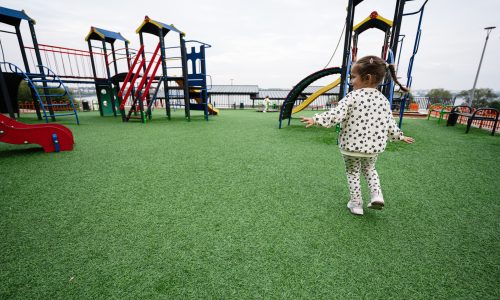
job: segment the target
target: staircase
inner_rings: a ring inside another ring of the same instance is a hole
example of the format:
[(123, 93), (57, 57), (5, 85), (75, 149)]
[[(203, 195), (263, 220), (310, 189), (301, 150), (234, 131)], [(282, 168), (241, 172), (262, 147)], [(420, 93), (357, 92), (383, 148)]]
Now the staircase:
[[(78, 125), (79, 123), (78, 115), (71, 95), (66, 87), (59, 77), (50, 69), (43, 65), (37, 66), (41, 73), (26, 73), (16, 65), (8, 62), (0, 62), (1, 65), (26, 81), (33, 92), (34, 97), (42, 111), (46, 123), (49, 123), (49, 117), (52, 121), (56, 121), (56, 117), (67, 116), (75, 116), (76, 122)], [(57, 107), (67, 107), (68, 103), (55, 103), (58, 99), (62, 99), (63, 97), (67, 97), (71, 107), (71, 112), (57, 112), (56, 114)]]
[[(159, 42), (150, 61), (148, 63), (140, 57), (144, 52), (144, 45), (141, 46), (132, 64), (118, 95), (121, 100), (120, 109), (123, 121), (128, 121), (134, 118), (139, 118), (144, 124), (146, 121), (146, 115), (144, 111), (144, 102), (146, 102), (146, 106), (155, 100), (159, 88), (161, 84), (161, 78), (157, 82), (156, 74), (162, 62), (161, 55), (158, 54), (160, 48), (160, 44)], [(149, 101), (149, 94), (151, 87), (154, 82), (158, 83), (153, 93), (154, 95), (153, 100)], [(129, 97), (132, 97), (132, 103), (128, 113), (125, 112), (125, 105), (129, 99)], [(142, 70), (147, 63), (146, 69), (143, 73)], [(136, 117), (136, 113), (140, 113), (140, 117)], [(138, 80), (141, 75), (142, 77), (139, 82)]]

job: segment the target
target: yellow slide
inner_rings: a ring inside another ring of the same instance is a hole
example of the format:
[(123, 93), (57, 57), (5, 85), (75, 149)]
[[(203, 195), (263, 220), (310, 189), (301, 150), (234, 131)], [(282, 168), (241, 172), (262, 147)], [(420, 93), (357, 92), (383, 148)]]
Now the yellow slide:
[[(219, 109), (214, 108), (212, 104), (208, 103), (208, 110), (210, 114), (215, 115), (219, 115), (220, 112)], [(175, 80), (175, 81), (178, 85), (178, 86), (182, 88), (183, 86), (183, 81), (181, 80)], [(197, 97), (193, 99), (199, 104), (202, 103), (201, 98)], [(200, 90), (198, 89), (191, 89), (190, 92), (200, 93)]]
[[(208, 103), (207, 105), (208, 107), (208, 111), (210, 114), (218, 116), (219, 114), (219, 110), (212, 105), (213, 104)], [(200, 101), (201, 103), (201, 98)]]
[[(209, 113), (213, 115), (219, 115), (220, 112), (219, 109), (214, 108), (212, 104), (209, 103), (207, 104)], [(200, 97), (199, 99), (198, 97), (193, 99), (199, 104), (202, 102)]]
[(215, 115), (219, 115), (219, 111), (220, 112), (218, 108), (217, 110), (214, 106), (213, 108), (213, 105), (209, 103), (208, 106), (209, 111), (214, 113)]
[(320, 96), (337, 86), (340, 82), (342, 78), (339, 78), (330, 84), (318, 90), (307, 98), (306, 100), (292, 110), (292, 114), (298, 113), (307, 107), (315, 100)]

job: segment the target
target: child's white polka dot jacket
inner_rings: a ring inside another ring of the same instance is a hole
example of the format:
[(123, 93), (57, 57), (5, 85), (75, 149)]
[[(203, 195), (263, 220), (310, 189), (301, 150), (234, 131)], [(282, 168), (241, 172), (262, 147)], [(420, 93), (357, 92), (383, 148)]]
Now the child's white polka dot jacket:
[(341, 122), (341, 131), (339, 137), (339, 146), (342, 152), (348, 152), (366, 154), (376, 154), (381, 153), (385, 150), (388, 139), (395, 140), (401, 140), (404, 138), (403, 133), (398, 127), (392, 115), (389, 102), (385, 96), (379, 91), (373, 88), (363, 88), (347, 93), (346, 97), (340, 100), (337, 106), (326, 112), (319, 114), (315, 114), (313, 118), (315, 124), (325, 127), (330, 127)]

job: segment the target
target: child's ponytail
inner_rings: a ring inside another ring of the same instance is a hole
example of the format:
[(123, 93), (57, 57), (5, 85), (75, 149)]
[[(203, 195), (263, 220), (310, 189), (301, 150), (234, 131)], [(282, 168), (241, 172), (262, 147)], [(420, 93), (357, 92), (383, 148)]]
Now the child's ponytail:
[(393, 81), (400, 87), (401, 91), (405, 92), (409, 92), (410, 90), (410, 89), (402, 85), (398, 80), (396, 76), (396, 72), (395, 67), (393, 64), (387, 64), (387, 68), (390, 74)]

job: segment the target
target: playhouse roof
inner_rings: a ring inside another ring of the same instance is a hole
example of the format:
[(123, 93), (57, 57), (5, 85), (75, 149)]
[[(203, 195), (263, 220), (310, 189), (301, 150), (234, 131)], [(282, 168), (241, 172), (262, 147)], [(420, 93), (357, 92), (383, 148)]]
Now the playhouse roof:
[(129, 41), (125, 38), (118, 32), (114, 32), (102, 29), (95, 27), (91, 27), (90, 31), (86, 37), (85, 38), (86, 41), (91, 40), (105, 40), (106, 42), (113, 43), (116, 41), (114, 40), (120, 40), (129, 43)]
[(140, 25), (136, 31), (136, 33), (144, 32), (159, 36), (159, 30), (160, 28), (163, 35), (164, 37), (169, 31), (173, 31), (178, 33), (182, 35), (186, 35), (183, 32), (176, 28), (173, 24), (169, 25), (150, 19), (147, 15), (145, 18), (141, 25)]
[(0, 7), (0, 22), (8, 24), (14, 26), (18, 26), (22, 20), (26, 20), (35, 24), (35, 20), (31, 18), (24, 11), (18, 11), (3, 7)]
[(375, 28), (379, 29), (383, 31), (387, 31), (392, 27), (393, 23), (392, 21), (385, 18), (380, 15), (375, 11), (374, 11), (369, 16), (359, 23), (353, 27), (353, 31), (359, 34), (370, 28)]

